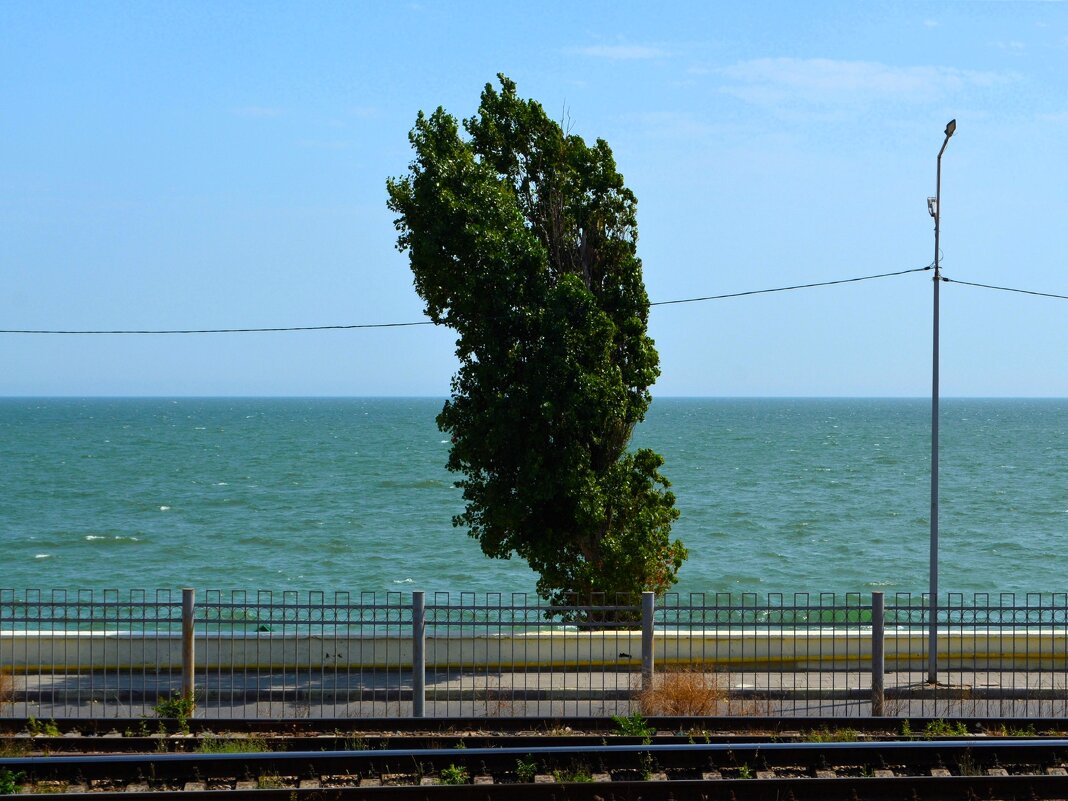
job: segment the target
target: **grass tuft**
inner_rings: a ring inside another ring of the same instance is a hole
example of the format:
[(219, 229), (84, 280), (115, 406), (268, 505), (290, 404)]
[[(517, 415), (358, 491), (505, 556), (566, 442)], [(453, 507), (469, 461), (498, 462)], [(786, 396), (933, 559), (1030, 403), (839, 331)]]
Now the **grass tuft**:
[(719, 705), (727, 700), (727, 693), (721, 688), (716, 674), (708, 674), (701, 670), (688, 668), (655, 674), (652, 687), (638, 693), (638, 704), (643, 714), (654, 716), (707, 716), (716, 714)]

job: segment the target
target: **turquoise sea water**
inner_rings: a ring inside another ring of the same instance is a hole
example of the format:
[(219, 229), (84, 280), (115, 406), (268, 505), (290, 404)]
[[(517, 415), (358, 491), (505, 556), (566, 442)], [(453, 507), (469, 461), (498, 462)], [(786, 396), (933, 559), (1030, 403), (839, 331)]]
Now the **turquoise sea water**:
[[(535, 579), (522, 562), (489, 560), (451, 520), (462, 502), (444, 465), (449, 445), (434, 423), (441, 399), (0, 399), (0, 541), (3, 547), (2, 588), (167, 588), (384, 591), (413, 589), (486, 592), (531, 591)], [(901, 399), (657, 399), (634, 441), (662, 452), (682, 516), (674, 529), (691, 550), (677, 589), (683, 592), (921, 592), (927, 587), (929, 514), (929, 401)], [(948, 400), (942, 402), (941, 588), (943, 592), (1068, 591), (1068, 400)]]

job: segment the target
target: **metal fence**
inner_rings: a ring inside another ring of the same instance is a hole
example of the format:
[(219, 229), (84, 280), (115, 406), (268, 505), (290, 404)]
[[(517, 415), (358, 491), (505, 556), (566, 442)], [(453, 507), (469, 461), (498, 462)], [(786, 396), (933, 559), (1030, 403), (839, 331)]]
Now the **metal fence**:
[(948, 595), (939, 602), (937, 625), (937, 683), (927, 682), (929, 611), (926, 595), (801, 594), (785, 595), (670, 594), (655, 601), (651, 595), (583, 605), (551, 606), (528, 594), (208, 592), (198, 598), (192, 591), (0, 591), (0, 717), (157, 717), (170, 699), (193, 698), (200, 717), (599, 716), (637, 712), (670, 715), (977, 717), (1053, 717), (1068, 714), (1068, 594)]

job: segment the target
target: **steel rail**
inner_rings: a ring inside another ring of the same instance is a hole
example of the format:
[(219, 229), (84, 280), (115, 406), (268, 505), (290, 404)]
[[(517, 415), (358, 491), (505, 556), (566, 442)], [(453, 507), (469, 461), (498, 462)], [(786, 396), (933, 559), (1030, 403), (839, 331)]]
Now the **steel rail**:
[[(21, 735), (0, 740), (10, 746), (30, 751), (52, 754), (73, 753), (83, 754), (116, 753), (194, 753), (206, 744), (219, 743), (234, 747), (245, 741), (253, 742), (255, 750), (275, 752), (304, 751), (308, 752), (455, 749), (499, 748), (503, 741), (514, 748), (541, 749), (548, 747), (585, 748), (612, 745), (641, 745), (645, 738), (616, 734), (542, 734), (528, 733), (508, 735), (443, 733), (422, 735), (365, 733), (305, 735), (270, 735), (260, 736), (227, 732), (219, 735), (159, 736), (61, 736)], [(696, 730), (692, 733), (653, 734), (649, 739), (656, 745), (793, 743), (812, 742), (812, 735), (801, 732), (755, 734), (746, 732), (714, 733)], [(868, 733), (857, 732), (851, 739), (862, 742), (920, 741), (915, 738), (882, 732)], [(930, 738), (943, 742), (973, 742), (975, 738), (969, 734)], [(1038, 739), (1039, 735), (1029, 734), (1004, 739), (1023, 741)], [(831, 741), (832, 733), (818, 732), (818, 742)]]
[[(178, 796), (187, 799), (241, 801), (429, 801), (452, 799), (459, 801), (561, 801), (674, 801), (681, 798), (709, 801), (766, 801), (791, 798), (795, 801), (900, 801), (905, 798), (926, 801), (945, 801), (974, 798), (1062, 799), (1065, 795), (1064, 777), (1030, 775), (1026, 776), (879, 777), (805, 778), (590, 782), (582, 783), (408, 786), (188, 791), (92, 791), (92, 801), (160, 801)], [(85, 801), (86, 793), (53, 793), (48, 796), (56, 801)]]
[[(193, 732), (256, 732), (293, 735), (310, 732), (344, 732), (404, 734), (419, 733), (495, 732), (510, 735), (522, 732), (549, 732), (567, 729), (576, 732), (615, 734), (619, 726), (609, 717), (549, 717), (331, 718), (221, 718), (199, 717), (188, 720), (185, 725)], [(903, 718), (810, 716), (798, 717), (732, 716), (654, 716), (643, 719), (650, 729), (665, 732), (799, 732), (847, 728), (860, 732), (899, 732)], [(60, 718), (50, 721), (62, 732), (107, 732), (140, 731), (145, 725), (154, 728), (161, 725), (172, 733), (180, 728), (173, 719), (136, 718)], [(1068, 720), (1063, 717), (952, 717), (953, 722), (964, 725), (970, 732), (997, 731), (1008, 729), (1060, 732), (1068, 732)], [(15, 733), (26, 730), (26, 718), (0, 717), (0, 732)], [(914, 731), (923, 731), (927, 724), (944, 718), (910, 716), (908, 720)]]
[[(971, 765), (1064, 765), (1068, 759), (1068, 738), (1027, 740), (983, 738), (966, 740), (820, 743), (782, 743), (642, 744), (447, 749), (391, 749), (372, 751), (299, 751), (263, 753), (29, 756), (0, 758), (0, 770), (24, 775), (31, 781), (68, 780), (75, 776), (90, 780), (149, 775), (160, 781), (204, 780), (245, 775), (322, 776), (326, 775), (425, 774), (439, 771), (451, 765), (465, 765), (479, 773), (514, 773), (518, 760), (535, 757), (545, 764), (563, 766), (585, 763), (605, 772), (635, 770), (646, 760), (661, 770), (731, 770), (743, 765), (752, 769), (799, 768), (808, 770), (838, 766), (902, 766), (911, 771), (960, 764), (965, 755)], [(1062, 779), (1066, 792), (1068, 779)]]

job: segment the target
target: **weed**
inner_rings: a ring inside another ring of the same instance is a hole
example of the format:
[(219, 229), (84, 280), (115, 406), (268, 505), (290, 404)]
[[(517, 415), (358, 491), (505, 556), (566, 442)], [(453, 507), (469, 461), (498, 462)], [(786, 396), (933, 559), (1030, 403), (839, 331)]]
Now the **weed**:
[(263, 790), (272, 789), (281, 789), (287, 787), (285, 780), (277, 774), (263, 774), (257, 778), (257, 789)]
[(832, 730), (824, 728), (808, 732), (804, 737), (804, 741), (816, 743), (839, 742), (850, 742), (858, 740), (858, 731), (849, 728), (837, 729)]
[(199, 753), (263, 753), (269, 750), (265, 741), (258, 738), (222, 738), (205, 735), (195, 750)]
[(469, 780), (469, 773), (464, 767), (451, 764), (440, 771), (440, 777), (442, 782), (447, 785), (458, 785), (467, 784)]
[(139, 722), (138, 728), (136, 730), (132, 729), (126, 729), (124, 732), (124, 736), (129, 738), (136, 737), (142, 737), (147, 738), (149, 734), (147, 722), (143, 717)]
[(688, 744), (696, 744), (699, 742), (706, 744), (711, 744), (711, 737), (709, 731), (702, 729), (692, 729), (687, 732), (680, 732), (680, 736), (683, 733), (688, 734)]
[(175, 691), (170, 697), (158, 699), (154, 709), (158, 718), (171, 718), (176, 721), (179, 729), (182, 733), (189, 734), (189, 728), (188, 722), (196, 707), (195, 699), (190, 695), (183, 695)]
[(569, 770), (561, 769), (554, 770), (552, 774), (554, 779), (558, 783), (589, 783), (593, 781), (592, 773), (584, 766), (575, 766)]
[(0, 671), (0, 707), (10, 703), (13, 696), (13, 680), (7, 668)]
[(905, 719), (902, 723), (901, 730), (901, 736), (910, 738), (914, 736), (914, 733), (911, 727), (909, 720)]
[(1038, 736), (1034, 724), (1029, 724), (1025, 726), (1013, 727), (1006, 727), (1003, 723), (994, 727), (990, 727), (986, 729), (987, 734), (999, 737), (1031, 737)]
[(68, 782), (62, 781), (43, 781), (33, 784), (33, 794), (62, 794), (68, 792), (70, 786)]
[(613, 716), (612, 720), (616, 724), (618, 733), (623, 736), (638, 737), (647, 740), (656, 733), (655, 729), (651, 728), (641, 713), (636, 712), (628, 716)]
[(643, 780), (647, 781), (651, 779), (655, 765), (655, 761), (651, 752), (645, 751), (639, 755), (640, 772)]
[(744, 779), (751, 779), (755, 776), (752, 770), (747, 764), (743, 764), (738, 768), (738, 772), (739, 778)]
[(27, 730), (32, 736), (60, 737), (60, 730), (54, 720), (43, 722), (31, 716), (27, 721)]
[(5, 768), (0, 770), (0, 794), (7, 795), (19, 793), (19, 784), (25, 776), (22, 772), (13, 772)]
[(975, 761), (970, 751), (965, 751), (963, 755), (958, 759), (958, 769), (961, 776), (978, 776), (982, 775), (982, 771), (975, 763)]
[(651, 715), (684, 716), (706, 716), (716, 714), (719, 703), (726, 700), (727, 694), (720, 688), (718, 678), (714, 675), (708, 675), (702, 670), (684, 669), (655, 675), (652, 687), (638, 693), (638, 702), (643, 713)]
[(29, 749), (25, 741), (16, 740), (16, 739), (5, 737), (0, 739), (0, 758), (15, 757), (19, 757), (24, 756)]
[(537, 765), (532, 755), (527, 754), (527, 762), (522, 759), (517, 759), (517, 763), (516, 772), (518, 780), (523, 783), (532, 783), (537, 773)]
[(930, 720), (924, 730), (924, 736), (929, 739), (939, 737), (962, 736), (966, 736), (970, 733), (967, 727), (961, 720), (954, 723), (947, 722), (943, 719)]

